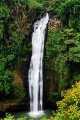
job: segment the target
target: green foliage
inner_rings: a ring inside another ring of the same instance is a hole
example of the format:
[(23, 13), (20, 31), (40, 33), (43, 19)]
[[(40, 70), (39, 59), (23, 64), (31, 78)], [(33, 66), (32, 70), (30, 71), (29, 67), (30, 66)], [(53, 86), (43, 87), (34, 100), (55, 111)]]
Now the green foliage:
[(80, 33), (75, 32), (73, 29), (60, 29), (52, 31), (50, 29), (48, 32), (48, 40), (46, 44), (46, 51), (45, 64), (47, 69), (51, 69), (53, 71), (58, 73), (59, 77), (58, 79), (59, 83), (59, 91), (62, 91), (60, 90), (65, 89), (73, 83), (74, 82), (70, 82), (70, 79), (72, 79), (72, 77), (76, 70), (77, 71), (78, 71), (75, 64), (73, 63), (79, 64), (80, 60), (80, 48), (79, 43), (80, 45), (80, 39), (79, 37)]
[(6, 114), (6, 118), (2, 119), (5, 120), (26, 120), (27, 118), (28, 117), (20, 118), (14, 119), (16, 118), (12, 115), (7, 113)]
[(25, 98), (26, 92), (24, 87), (19, 85), (20, 84), (13, 84), (12, 86), (13, 92), (13, 96), (12, 96), (14, 100), (19, 101), (23, 100)]
[(73, 74), (72, 83), (75, 83), (75, 81), (79, 82), (80, 80), (80, 74), (78, 70), (77, 72), (76, 72)]
[(62, 100), (57, 102), (58, 109), (56, 115), (55, 113), (56, 116), (52, 119), (55, 120), (79, 120), (80, 116), (80, 82), (77, 82), (76, 84), (71, 87), (73, 88), (63, 91), (62, 90), (61, 96), (64, 98)]
[(0, 26), (0, 43), (2, 38), (3, 38), (3, 32), (4, 28), (3, 27), (5, 26), (1, 25)]
[(13, 79), (13, 73), (10, 71), (7, 70), (5, 71), (0, 72), (0, 92), (7, 95), (8, 94), (10, 93), (10, 90)]
[[(66, 29), (66, 30), (64, 30), (64, 33), (61, 33), (62, 34), (61, 40), (64, 40), (63, 43), (64, 43), (64, 45), (66, 45), (66, 49), (68, 51), (68, 54), (69, 56), (68, 57), (69, 57), (69, 61), (80, 62), (80, 56), (79, 53), (80, 51), (79, 48), (80, 48), (79, 43), (80, 43), (80, 37), (79, 37), (80, 36), (80, 33), (75, 32), (73, 29)], [(64, 39), (65, 39), (65, 40)]]
[(6, 120), (13, 120), (14, 118), (15, 117), (10, 114), (6, 113), (6, 118), (3, 119)]
[(50, 120), (45, 117), (39, 120)]
[(10, 10), (7, 5), (3, 2), (0, 1), (0, 24), (7, 21), (8, 20), (9, 20), (11, 14)]
[[(26, 62), (29, 58), (29, 54), (31, 50), (31, 46), (30, 35), (32, 31), (32, 29), (31, 27), (36, 17), (37, 20), (39, 12), (42, 8), (43, 6), (40, 1), (36, 0), (1, 0), (0, 3), (0, 94), (5, 94), (3, 95), (9, 94), (12, 87), (12, 83), (14, 78), (13, 75), (14, 70), (16, 69), (21, 62)], [(24, 97), (24, 94), (23, 95)]]
[(35, 7), (41, 8), (44, 6), (36, 0), (28, 0), (28, 3), (30, 7), (32, 7), (37, 8)]
[[(55, 51), (55, 45), (59, 42), (57, 40), (59, 39), (61, 30), (54, 31), (50, 30), (48, 30), (48, 41), (46, 43), (46, 58), (45, 63), (46, 61), (46, 67), (52, 69), (53, 69), (54, 63), (53, 55), (54, 57), (56, 55), (54, 49)], [(53, 51), (54, 51), (54, 52), (53, 53)], [(51, 63), (53, 64), (50, 64)]]
[(50, 14), (51, 15), (55, 15), (60, 19), (62, 20), (63, 24), (70, 28), (74, 28), (79, 31), (80, 29), (80, 19), (79, 21), (80, 17), (80, 0), (48, 0), (48, 6), (46, 6), (48, 11)]
[(57, 16), (63, 21), (63, 23), (70, 27), (74, 27), (75, 29), (80, 30), (79, 27), (80, 29), (80, 21), (79, 23), (80, 15), (80, 1), (78, 0), (65, 0), (64, 2), (63, 0), (57, 8), (56, 11)]
[[(79, 10), (80, 8), (80, 1), (78, 0), (51, 0), (47, 2), (49, 3), (47, 9), (52, 16), (52, 18), (54, 14), (55, 16), (56, 14), (57, 18), (61, 19), (64, 26), (66, 26), (66, 28), (62, 29), (52, 30), (48, 30), (48, 38), (46, 44), (46, 49), (45, 64), (46, 70), (51, 71), (53, 72), (54, 78), (50, 78), (49, 77), (48, 73), (46, 78), (49, 78), (49, 80), (52, 81), (52, 79), (56, 79), (54, 80), (59, 84), (58, 89), (59, 92), (64, 89), (66, 89), (76, 82), (77, 81), (79, 81), (80, 71), (79, 65), (80, 66), (80, 32), (79, 34), (80, 28), (80, 22), (79, 18), (80, 14)], [(53, 98), (55, 91), (51, 91), (50, 94), (50, 98), (48, 98), (52, 101), (50, 102), (54, 102)], [(57, 80), (56, 77), (56, 73), (57, 75)]]
[(57, 92), (50, 92), (49, 102), (50, 101), (54, 106), (56, 102), (56, 101), (60, 100), (60, 94)]
[(48, 5), (47, 9), (50, 14), (56, 14), (56, 9), (60, 6), (60, 2), (61, 3), (65, 0), (48, 0)]
[(32, 21), (31, 19), (29, 23), (29, 16), (28, 12), (30, 12), (28, 8), (29, 8), (27, 1), (28, 0), (16, 0), (10, 1), (12, 0), (4, 1), (6, 0), (1, 0), (0, 3), (0, 94), (1, 94), (5, 95), (10, 94), (10, 91), (12, 87), (12, 83), (14, 78), (13, 73), (14, 69), (16, 69), (20, 63), (24, 61), (26, 62), (28, 58), (27, 59), (28, 55), (26, 55), (27, 50), (29, 53), (31, 49), (31, 47), (29, 38), (30, 28), (31, 23), (32, 25)]

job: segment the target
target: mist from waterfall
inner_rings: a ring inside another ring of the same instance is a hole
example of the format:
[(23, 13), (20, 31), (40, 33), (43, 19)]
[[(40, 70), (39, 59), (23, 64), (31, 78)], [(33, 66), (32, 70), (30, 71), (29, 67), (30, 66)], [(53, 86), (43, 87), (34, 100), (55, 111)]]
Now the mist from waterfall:
[(30, 103), (30, 111), (31, 113), (36, 115), (39, 112), (37, 111), (42, 111), (43, 109), (43, 58), (44, 50), (45, 34), (46, 28), (49, 18), (48, 14), (47, 12), (46, 16), (45, 16), (39, 20), (34, 23), (34, 31), (32, 35), (32, 55), (30, 65), (28, 76), (29, 83), (29, 87)]

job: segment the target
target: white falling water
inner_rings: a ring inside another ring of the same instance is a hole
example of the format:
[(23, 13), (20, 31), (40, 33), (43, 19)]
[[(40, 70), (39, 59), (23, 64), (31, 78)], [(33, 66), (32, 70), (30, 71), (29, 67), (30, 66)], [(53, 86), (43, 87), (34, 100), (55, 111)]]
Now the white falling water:
[(40, 20), (35, 22), (34, 25), (34, 31), (32, 35), (32, 55), (30, 65), (29, 74), (28, 78), (29, 76), (29, 87), (30, 103), (30, 112), (36, 115), (39, 112), (37, 111), (42, 111), (43, 107), (43, 57), (44, 49), (45, 33), (46, 28), (49, 18), (48, 14), (45, 14), (47, 15)]

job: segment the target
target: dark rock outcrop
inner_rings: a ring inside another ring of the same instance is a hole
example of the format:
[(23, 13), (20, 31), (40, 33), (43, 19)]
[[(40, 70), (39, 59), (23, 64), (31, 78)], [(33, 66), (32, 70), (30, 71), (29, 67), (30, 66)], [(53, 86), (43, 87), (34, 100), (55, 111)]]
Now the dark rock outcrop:
[(52, 30), (63, 27), (62, 21), (57, 19), (55, 15), (54, 17), (50, 19), (48, 25), (48, 29)]

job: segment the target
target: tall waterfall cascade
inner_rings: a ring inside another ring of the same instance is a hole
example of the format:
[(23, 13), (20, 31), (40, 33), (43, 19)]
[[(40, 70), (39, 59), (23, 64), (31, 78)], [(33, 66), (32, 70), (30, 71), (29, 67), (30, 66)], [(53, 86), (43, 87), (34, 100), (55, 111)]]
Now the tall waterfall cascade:
[(30, 111), (31, 113), (36, 115), (38, 112), (43, 110), (43, 59), (44, 49), (45, 33), (46, 28), (49, 18), (48, 14), (47, 12), (46, 16), (45, 16), (39, 20), (34, 23), (34, 31), (32, 35), (32, 55), (30, 65), (28, 76), (29, 86), (30, 104)]

